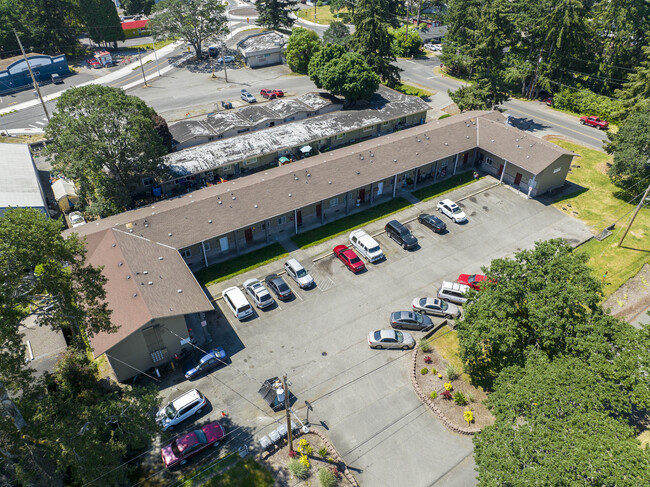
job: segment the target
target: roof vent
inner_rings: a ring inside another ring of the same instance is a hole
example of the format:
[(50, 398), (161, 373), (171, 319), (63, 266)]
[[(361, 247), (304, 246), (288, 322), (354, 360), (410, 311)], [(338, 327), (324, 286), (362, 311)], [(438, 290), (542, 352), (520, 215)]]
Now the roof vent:
[(171, 231), (169, 234), (168, 232), (168, 236), (171, 237), (172, 235)]
[(418, 143), (422, 141), (418, 138), (416, 138), (416, 140)]
[(148, 274), (148, 271), (144, 270), (146, 271), (143, 271), (143, 275), (144, 273), (145, 275)]
[(219, 200), (218, 203), (220, 206), (222, 203), (222, 201)]
[(152, 215), (155, 215), (155, 212), (152, 212)]
[(444, 146), (448, 146), (448, 142), (443, 143), (446, 145)]
[(428, 140), (431, 138), (427, 135), (425, 135), (425, 138)]
[(232, 200), (236, 200), (236, 197), (234, 196), (232, 196)]
[(163, 260), (163, 256), (159, 256), (158, 259), (159, 260)]
[(133, 233), (134, 230), (133, 229), (129, 229), (129, 233)]
[(471, 137), (468, 135), (465, 137), (468, 139)]
[(491, 142), (494, 143), (494, 139), (491, 139)]
[(328, 184), (332, 184), (332, 183), (331, 179), (329, 182), (328, 180)]
[(287, 195), (290, 197), (292, 197), (292, 194), (290, 193)]
[(178, 293), (182, 293), (183, 292), (182, 289), (178, 289), (177, 292)]
[(113, 243), (112, 246), (113, 248), (116, 247), (116, 243)]
[(310, 177), (311, 175), (308, 171), (306, 174), (307, 177)]
[(155, 209), (155, 206), (150, 207), (153, 209)]
[(374, 155), (371, 151), (370, 153), (370, 157), (374, 157)]
[(126, 278), (128, 280), (132, 277), (129, 275), (127, 275)]
[(417, 152), (414, 154), (419, 155), (419, 153)]
[(256, 204), (255, 203), (254, 208), (258, 208), (258, 205)]
[(357, 171), (356, 174), (359, 175), (360, 175), (360, 171)]
[(137, 297), (137, 293), (133, 293), (133, 297)]
[(294, 176), (294, 180), (296, 180), (296, 181), (300, 179), (295, 175)]
[(148, 281), (148, 285), (153, 285), (153, 282), (152, 281)]
[(212, 220), (208, 220), (208, 223), (211, 224), (212, 224)]
[(394, 159), (394, 162), (397, 163), (397, 159)]

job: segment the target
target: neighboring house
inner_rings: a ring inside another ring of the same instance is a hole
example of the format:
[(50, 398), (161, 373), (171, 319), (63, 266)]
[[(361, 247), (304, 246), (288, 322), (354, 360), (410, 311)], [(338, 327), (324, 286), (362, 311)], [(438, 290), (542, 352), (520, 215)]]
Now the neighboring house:
[(117, 333), (100, 333), (89, 340), (95, 357), (104, 354), (120, 382), (150, 368), (168, 363), (181, 350), (182, 341), (193, 338), (189, 330), (205, 319), (205, 313), (215, 310), (177, 250), (167, 245), (143, 238), (130, 224), (119, 229), (108, 229), (87, 235), (87, 262), (94, 266), (103, 266), (102, 272), (108, 281), (105, 287), (107, 301), (112, 312), (111, 320), (118, 328)]
[(295, 99), (279, 98), (262, 105), (249, 105), (234, 111), (226, 110), (210, 114), (204, 121), (194, 120), (181, 121), (170, 125), (173, 149), (179, 150), (221, 139), (232, 137), (243, 133), (280, 125), (288, 122), (328, 113), (342, 109), (343, 103), (328, 93), (308, 93)]
[[(0, 60), (0, 94), (13, 92), (33, 86), (26, 60), (21, 56), (14, 57)], [(32, 70), (37, 83), (41, 84), (50, 82), (52, 74), (57, 74), (62, 77), (70, 73), (67, 61), (66, 55), (51, 56), (36, 54), (28, 54), (27, 59)]]
[(131, 20), (122, 22), (121, 25), (124, 32), (126, 38), (132, 38), (150, 35), (150, 31), (147, 26), (149, 19), (144, 19), (142, 20)]
[(47, 326), (39, 326), (36, 315), (30, 315), (19, 325), (19, 331), (22, 336), (22, 340), (26, 348), (26, 362), (29, 367), (35, 369), (37, 375), (39, 376), (46, 372), (49, 373), (54, 373), (56, 364), (67, 349), (66, 341), (62, 331), (51, 328)]
[(63, 178), (59, 178), (55, 182), (51, 184), (55, 200), (60, 208), (61, 212), (66, 213), (72, 210), (77, 204), (79, 200), (78, 196), (76, 192), (74, 183)]
[[(355, 107), (324, 114), (249, 133), (242, 133), (238, 136), (212, 142), (169, 154), (165, 159), (173, 175), (172, 179), (163, 182), (158, 190), (163, 194), (171, 194), (185, 189), (224, 179), (230, 179), (266, 169), (277, 165), (284, 160), (302, 158), (304, 154), (314, 155), (367, 139), (391, 133), (397, 130), (424, 123), (429, 105), (417, 97), (404, 95), (382, 86), (369, 102), (358, 102)], [(274, 120), (268, 111), (273, 109), (278, 117), (286, 108), (284, 122), (288, 122), (300, 115), (292, 111), (290, 104), (276, 104), (272, 101), (265, 110), (247, 112), (247, 123), (270, 123)], [(133, 188), (134, 192), (148, 191), (144, 183), (154, 181), (148, 177), (140, 188)], [(193, 131), (205, 130), (205, 125), (191, 125)], [(239, 132), (249, 132), (251, 129), (238, 128)], [(315, 99), (315, 94), (307, 94)]]
[(193, 271), (347, 215), (359, 206), (365, 207), (395, 198), (399, 190), (411, 189), (473, 168), (481, 160), (481, 167), (499, 176), (504, 183), (511, 184), (528, 196), (535, 196), (563, 185), (574, 154), (557, 146), (507, 125), (504, 116), (496, 111), (465, 113), (403, 130), (393, 134), (315, 156), (297, 163), (285, 165), (137, 209), (70, 230), (88, 238), (104, 231), (132, 233), (134, 245), (161, 245), (173, 252), (177, 250)]
[(19, 207), (34, 208), (49, 216), (47, 209), (47, 203), (33, 159), (28, 145), (0, 143), (0, 169), (3, 173), (0, 179), (0, 217), (10, 207)]
[(429, 42), (440, 43), (442, 40), (448, 29), (448, 26), (442, 25), (435, 26), (431, 25), (426, 29), (422, 30), (418, 30), (418, 32), (424, 43), (425, 42)]
[(248, 66), (254, 68), (282, 63), (282, 54), (285, 48), (288, 38), (282, 34), (272, 31), (250, 35), (237, 43), (237, 48), (242, 54)]

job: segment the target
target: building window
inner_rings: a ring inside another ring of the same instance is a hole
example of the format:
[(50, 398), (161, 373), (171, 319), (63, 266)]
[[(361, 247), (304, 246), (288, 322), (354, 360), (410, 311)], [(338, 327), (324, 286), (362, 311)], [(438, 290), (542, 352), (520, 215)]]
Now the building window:
[(205, 178), (209, 181), (213, 181), (214, 179), (214, 175), (212, 171), (209, 171), (205, 173)]
[(241, 129), (237, 131), (238, 134), (246, 132), (250, 131), (249, 130), (249, 128), (244, 128), (246, 129)]
[(386, 121), (382, 123), (383, 128), (384, 127), (387, 127), (389, 125), (389, 121)]
[(485, 160), (487, 164), (491, 166), (493, 164), (493, 160), (492, 159), (488, 157), (489, 158), (485, 158), (487, 159)]
[(186, 250), (182, 250), (180, 253), (183, 258), (188, 259), (192, 256), (191, 249), (184, 249)]
[(223, 174), (228, 174), (233, 171), (233, 166), (231, 165), (226, 165), (228, 166), (223, 166), (221, 169)]
[(561, 171), (562, 167), (561, 169), (561, 166), (558, 167), (553, 170), (553, 174), (555, 174)]
[(147, 177), (142, 179), (142, 185), (145, 186), (149, 186), (154, 184), (154, 180), (153, 177)]
[(347, 135), (343, 133), (341, 134), (337, 134), (335, 138), (338, 139), (336, 140), (342, 139)]
[(373, 130), (374, 126), (363, 127), (363, 132), (369, 132)]
[(210, 244), (209, 242), (205, 241), (203, 244), (204, 248), (206, 252), (210, 250), (211, 249)]
[(295, 120), (295, 117), (288, 117), (284, 119), (284, 122), (290, 122)]
[(252, 158), (244, 161), (244, 165), (247, 166), (251, 164), (253, 164), (257, 162), (257, 158)]
[(329, 203), (330, 207), (333, 207), (338, 205), (339, 204), (339, 200), (338, 197), (336, 197), (331, 199), (330, 199)]
[(287, 219), (286, 216), (282, 216), (277, 219), (278, 225), (282, 225), (286, 224)]

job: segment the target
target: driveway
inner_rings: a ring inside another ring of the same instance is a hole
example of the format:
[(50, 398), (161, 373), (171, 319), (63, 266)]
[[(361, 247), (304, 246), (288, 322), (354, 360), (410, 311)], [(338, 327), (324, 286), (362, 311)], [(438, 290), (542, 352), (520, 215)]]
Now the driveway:
[[(451, 433), (419, 401), (412, 390), (407, 373), (411, 352), (368, 349), (366, 338), (369, 331), (388, 327), (389, 312), (408, 309), (413, 296), (434, 295), (442, 279), (454, 279), (462, 272), (476, 272), (494, 258), (508, 256), (521, 249), (533, 247), (534, 241), (563, 236), (575, 245), (591, 236), (585, 226), (551, 207), (534, 200), (527, 200), (519, 193), (505, 186), (494, 187), (471, 197), (478, 189), (490, 187), (496, 181), (489, 177), (448, 195), (458, 201), (470, 218), (465, 226), (448, 222), (449, 234), (439, 236), (414, 222), (407, 223), (419, 240), (420, 248), (411, 252), (403, 250), (383, 234), (376, 237), (387, 258), (380, 263), (368, 265), (367, 272), (355, 276), (330, 255), (313, 264), (312, 259), (327, 254), (335, 245), (347, 242), (347, 236), (342, 236), (324, 244), (291, 253), (306, 266), (316, 281), (316, 288), (301, 290), (289, 281), (296, 297), (244, 322), (237, 321), (219, 299), (216, 304), (223, 314), (211, 335), (231, 355), (232, 363), (192, 383), (182, 382), (162, 392), (166, 399), (197, 386), (211, 401), (212, 410), (203, 420), (220, 418), (223, 410), (232, 426), (235, 447), (243, 440), (253, 447), (284, 419), (284, 412), (273, 413), (257, 392), (264, 379), (288, 373), (291, 391), (297, 398), (293, 408), (301, 419), (323, 428), (363, 486), (466, 486), (476, 484), (471, 439)], [(246, 279), (280, 271), (283, 263), (277, 262), (209, 288), (215, 298), (227, 287), (240, 284)], [(407, 222), (421, 212), (434, 212), (436, 200), (417, 205), (389, 218)], [(384, 220), (365, 227), (370, 234), (383, 230)], [(313, 410), (308, 412), (305, 401), (309, 402)]]

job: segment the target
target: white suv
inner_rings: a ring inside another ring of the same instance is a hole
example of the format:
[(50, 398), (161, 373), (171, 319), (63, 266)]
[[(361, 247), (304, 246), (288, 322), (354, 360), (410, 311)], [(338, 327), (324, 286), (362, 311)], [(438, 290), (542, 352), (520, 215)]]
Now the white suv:
[(296, 259), (292, 258), (283, 265), (287, 275), (293, 279), (299, 286), (302, 289), (310, 288), (314, 284), (314, 280), (311, 276), (300, 263)]
[(470, 287), (466, 285), (448, 281), (443, 281), (439, 290), (438, 289), (437, 297), (453, 303), (463, 305), (467, 300), (466, 294), (470, 289)]
[(444, 199), (437, 204), (437, 209), (455, 222), (455, 223), (459, 223), (467, 221), (467, 218), (465, 214), (458, 205), (449, 199)]
[(165, 431), (172, 429), (176, 425), (193, 415), (201, 413), (207, 403), (207, 399), (195, 388), (170, 402), (167, 406), (159, 411), (156, 416), (156, 420)]
[(243, 284), (244, 288), (247, 293), (251, 298), (257, 307), (261, 309), (272, 305), (275, 301), (269, 292), (259, 280), (254, 278), (246, 280)]

